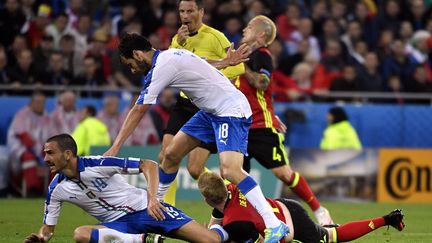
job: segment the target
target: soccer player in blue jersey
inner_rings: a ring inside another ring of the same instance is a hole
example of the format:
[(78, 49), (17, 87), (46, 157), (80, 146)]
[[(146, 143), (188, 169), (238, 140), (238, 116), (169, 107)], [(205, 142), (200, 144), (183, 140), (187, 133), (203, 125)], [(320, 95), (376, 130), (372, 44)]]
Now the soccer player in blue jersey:
[(219, 71), (201, 58), (189, 51), (181, 49), (169, 49), (163, 52), (153, 49), (148, 40), (138, 34), (125, 34), (121, 39), (119, 47), (121, 61), (130, 67), (132, 73), (141, 73), (146, 75), (143, 88), (135, 106), (131, 109), (114, 143), (104, 155), (116, 155), (124, 142), (137, 126), (140, 120), (151, 105), (156, 103), (158, 95), (164, 88), (169, 87), (177, 88), (184, 92), (195, 105), (200, 109), (179, 131), (165, 150), (159, 170), (160, 180), (158, 193), (160, 198), (165, 194), (168, 188), (176, 177), (183, 157), (203, 142), (207, 143), (215, 142), (219, 153), (222, 176), (238, 186), (240, 190), (263, 218), (266, 227), (265, 242), (275, 242), (284, 237), (288, 232), (288, 227), (275, 216), (266, 201), (260, 187), (252, 177), (242, 169), (243, 158), (247, 151), (248, 130), (251, 124), (252, 111), (246, 97)]
[[(156, 193), (158, 186), (158, 166), (156, 162), (151, 160), (143, 160), (135, 158), (122, 158), (97, 156), (77, 157), (77, 145), (71, 136), (67, 134), (61, 134), (49, 138), (44, 146), (45, 162), (53, 173), (57, 173), (50, 184), (48, 193), (46, 197), (43, 224), (38, 233), (33, 233), (25, 239), (24, 243), (37, 242), (47, 242), (53, 236), (60, 212), (62, 202), (69, 202), (78, 206), (99, 220), (101, 224), (81, 226), (75, 229), (73, 238), (77, 242), (129, 242), (133, 243), (144, 242), (162, 242), (149, 236), (148, 231), (192, 242), (222, 242), (227, 240), (227, 233), (220, 227), (208, 229), (200, 225), (174, 206), (159, 202), (156, 197)], [(127, 183), (121, 174), (138, 174), (142, 172), (146, 178), (148, 185), (147, 189), (137, 188)]]

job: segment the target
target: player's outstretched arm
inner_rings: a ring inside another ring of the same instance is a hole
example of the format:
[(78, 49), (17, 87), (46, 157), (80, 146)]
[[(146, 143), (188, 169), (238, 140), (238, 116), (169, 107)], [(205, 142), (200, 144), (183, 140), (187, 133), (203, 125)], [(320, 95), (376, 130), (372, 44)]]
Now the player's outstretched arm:
[(25, 238), (24, 243), (44, 242), (48, 242), (50, 240), (54, 233), (54, 230), (55, 226), (43, 225), (40, 229), (38, 234), (34, 233), (31, 234)]
[(250, 47), (246, 44), (242, 44), (237, 50), (234, 50), (234, 44), (232, 43), (227, 52), (227, 56), (223, 59), (217, 60), (207, 60), (207, 62), (211, 64), (213, 66), (218, 69), (223, 69), (230, 66), (235, 66), (241, 63), (245, 62), (249, 60), (249, 58), (248, 58), (251, 53)]
[(150, 216), (157, 220), (164, 220), (165, 218), (163, 211), (167, 209), (158, 201), (157, 197), (157, 193), (159, 181), (159, 170), (157, 162), (150, 160), (141, 160), (140, 164), (140, 168), (144, 175), (146, 179), (147, 183), (147, 194), (148, 200), (147, 211)]
[(118, 153), (121, 147), (129, 136), (135, 130), (139, 123), (142, 118), (147, 111), (149, 109), (150, 105), (144, 104), (135, 104), (129, 112), (124, 122), (123, 123), (119, 133), (116, 138), (112, 146), (102, 155), (107, 156), (116, 156)]

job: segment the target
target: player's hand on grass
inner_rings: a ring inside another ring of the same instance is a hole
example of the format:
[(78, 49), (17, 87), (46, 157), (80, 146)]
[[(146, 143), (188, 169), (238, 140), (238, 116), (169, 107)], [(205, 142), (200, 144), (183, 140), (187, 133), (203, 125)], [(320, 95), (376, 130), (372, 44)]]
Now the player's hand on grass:
[(166, 209), (164, 205), (162, 205), (156, 197), (151, 197), (153, 198), (149, 198), (148, 202), (147, 211), (150, 216), (156, 220), (164, 220), (165, 218), (163, 211), (166, 211)]
[(232, 42), (227, 52), (227, 57), (225, 58), (228, 62), (230, 66), (234, 66), (247, 61), (250, 59), (248, 58), (251, 53), (251, 50), (249, 46), (245, 43), (240, 46), (237, 50), (234, 50), (234, 45)]
[(24, 243), (33, 243), (46, 242), (43, 237), (44, 236), (37, 235), (39, 234), (32, 233), (31, 235), (27, 236), (25, 240), (24, 239)]

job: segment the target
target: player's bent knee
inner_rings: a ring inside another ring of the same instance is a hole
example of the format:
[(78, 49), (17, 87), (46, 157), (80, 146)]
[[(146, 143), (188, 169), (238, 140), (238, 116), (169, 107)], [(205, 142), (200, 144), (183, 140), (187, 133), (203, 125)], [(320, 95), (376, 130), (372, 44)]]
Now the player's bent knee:
[(196, 180), (198, 179), (201, 174), (204, 170), (203, 168), (192, 163), (188, 163), (187, 168), (190, 175)]
[(76, 228), (74, 231), (73, 237), (75, 242), (80, 243), (86, 243), (90, 242), (91, 232), (87, 227), (84, 227), (83, 226)]

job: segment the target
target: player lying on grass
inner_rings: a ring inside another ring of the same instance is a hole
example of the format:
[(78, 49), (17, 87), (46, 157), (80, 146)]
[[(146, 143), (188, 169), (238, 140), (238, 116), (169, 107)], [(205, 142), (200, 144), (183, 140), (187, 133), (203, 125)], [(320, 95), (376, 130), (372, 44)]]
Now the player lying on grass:
[[(371, 219), (349, 222), (342, 225), (335, 225), (328, 227), (324, 227), (313, 222), (301, 204), (293, 200), (287, 199), (275, 199), (267, 198), (268, 203), (271, 205), (275, 214), (279, 219), (287, 224), (289, 228), (289, 233), (281, 242), (288, 242), (292, 241), (299, 242), (315, 243), (346, 242), (356, 239), (374, 230), (386, 225), (390, 225), (400, 231), (402, 231), (404, 227), (402, 210), (397, 209), (382, 217)], [(263, 221), (240, 191), (233, 184), (225, 185), (221, 177), (214, 173), (208, 172), (203, 174), (199, 177), (198, 184), (199, 188), (207, 203), (214, 208), (209, 226), (217, 224), (222, 225), (228, 233), (230, 241), (235, 242), (262, 242), (262, 236), (265, 227)]]
[[(71, 136), (67, 134), (61, 134), (49, 138), (44, 146), (45, 162), (53, 173), (57, 173), (50, 184), (45, 203), (43, 225), (37, 234), (33, 233), (26, 238), (24, 242), (45, 242), (51, 239), (60, 213), (62, 202), (69, 202), (78, 206), (99, 220), (101, 224), (81, 226), (75, 229), (73, 237), (76, 242), (162, 242), (146, 232), (152, 232), (192, 242), (220, 242), (226, 240), (227, 234), (220, 225), (210, 230), (198, 224), (181, 211), (171, 205), (159, 202), (156, 198), (156, 194), (159, 180), (157, 163), (153, 161), (130, 158), (105, 157), (101, 156), (77, 157), (77, 145)], [(147, 190), (129, 185), (121, 174), (139, 174), (142, 171), (148, 183)]]

